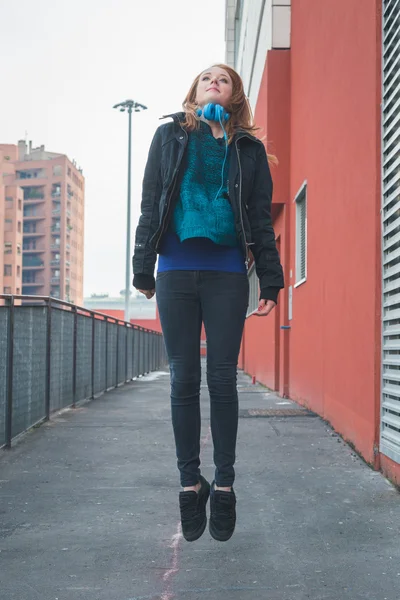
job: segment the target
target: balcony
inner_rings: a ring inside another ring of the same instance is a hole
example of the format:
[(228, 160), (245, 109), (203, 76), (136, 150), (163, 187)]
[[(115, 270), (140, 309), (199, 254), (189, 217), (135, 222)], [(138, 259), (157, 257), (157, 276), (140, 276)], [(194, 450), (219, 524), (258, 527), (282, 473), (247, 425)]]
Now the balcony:
[(45, 198), (45, 185), (26, 185), (20, 184), (23, 188), (24, 201), (43, 201)]
[(33, 266), (35, 265), (24, 265), (23, 267), (23, 271), (38, 271), (44, 269), (45, 267), (44, 263), (40, 264), (42, 265)]
[(57, 216), (61, 215), (61, 208), (57, 208), (52, 210), (52, 214), (53, 216)]
[(45, 201), (45, 197), (43, 196), (39, 196), (35, 197), (30, 197), (24, 198), (23, 202), (24, 206), (28, 206), (35, 205), (39, 203), (44, 203)]
[(61, 190), (55, 190), (57, 191), (53, 191), (51, 192), (51, 196), (54, 200), (54, 198), (61, 198)]
[(58, 251), (59, 253), (60, 249), (60, 244), (51, 244), (50, 249), (53, 251)]
[(42, 179), (47, 179), (47, 174), (45, 169), (41, 168), (34, 168), (30, 169), (25, 169), (17, 170), (16, 173), (16, 178), (19, 179), (23, 180)]
[(43, 232), (37, 232), (23, 231), (23, 238), (36, 238), (41, 236), (45, 236), (45, 233)]
[(69, 250), (70, 250), (70, 244), (67, 243), (66, 245), (66, 249)]
[(44, 279), (38, 279), (40, 280), (30, 281), (22, 281), (22, 286), (25, 287), (40, 287), (45, 285)]
[(66, 267), (68, 267), (69, 269), (70, 265), (70, 261), (66, 260), (68, 261), (65, 261)]
[(51, 283), (52, 285), (57, 284), (59, 285), (60, 281), (60, 276), (54, 276), (56, 277), (51, 277)]
[(35, 214), (29, 215), (30, 214), (25, 215), (24, 213), (23, 217), (23, 221), (25, 222), (30, 221), (36, 221), (43, 220), (46, 218), (44, 214), (40, 214), (34, 215)]
[(40, 190), (33, 188), (23, 188), (24, 194), (24, 201), (35, 200), (43, 200), (45, 199), (45, 195), (44, 191), (41, 187)]
[(51, 266), (59, 266), (60, 264), (60, 259), (54, 259), (50, 261)]
[(44, 262), (40, 257), (34, 256), (30, 256), (24, 255), (26, 256), (23, 256), (22, 266), (24, 270), (27, 268), (38, 268), (36, 269), (44, 268)]
[(71, 217), (71, 211), (67, 209), (66, 212), (67, 217)]
[(45, 249), (43, 248), (26, 248), (24, 249), (23, 250), (23, 254), (36, 254), (45, 252)]

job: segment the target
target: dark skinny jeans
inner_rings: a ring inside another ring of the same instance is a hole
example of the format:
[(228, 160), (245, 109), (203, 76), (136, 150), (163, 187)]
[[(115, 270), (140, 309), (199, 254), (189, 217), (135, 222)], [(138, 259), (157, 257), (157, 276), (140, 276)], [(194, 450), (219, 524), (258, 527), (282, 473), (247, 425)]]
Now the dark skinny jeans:
[(235, 474), (234, 469), (238, 422), (237, 365), (240, 346), (248, 304), (249, 288), (246, 274), (214, 271), (168, 271), (157, 274), (156, 296), (171, 373), (171, 401), (172, 419), (181, 484), (184, 488), (198, 484), (200, 472), (200, 432), (201, 428), (200, 399), (201, 368), (200, 359), (200, 344), (201, 326), (204, 321), (207, 340), (207, 380), (211, 404), (211, 430), (214, 447), (215, 479), (217, 486), (225, 487), (233, 485)]

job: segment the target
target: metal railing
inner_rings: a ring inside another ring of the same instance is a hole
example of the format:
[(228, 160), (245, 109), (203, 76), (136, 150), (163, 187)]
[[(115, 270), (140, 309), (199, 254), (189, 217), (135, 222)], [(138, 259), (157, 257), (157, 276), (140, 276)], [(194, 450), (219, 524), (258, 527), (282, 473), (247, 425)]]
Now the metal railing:
[(101, 393), (130, 381), (139, 376), (158, 369), (167, 363), (162, 334), (55, 298), (40, 296), (17, 296), (0, 294), (0, 447), (10, 448), (12, 440), (34, 426), (48, 420), (53, 412), (68, 407), (75, 407), (79, 402), (94, 398)]

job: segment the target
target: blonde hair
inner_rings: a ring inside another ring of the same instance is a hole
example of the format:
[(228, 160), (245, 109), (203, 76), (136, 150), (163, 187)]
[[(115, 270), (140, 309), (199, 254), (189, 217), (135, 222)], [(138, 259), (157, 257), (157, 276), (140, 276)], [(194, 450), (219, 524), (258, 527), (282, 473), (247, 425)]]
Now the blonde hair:
[[(239, 74), (229, 66), (224, 64), (216, 64), (211, 67), (219, 68), (225, 70), (231, 78), (232, 84), (232, 95), (228, 105), (224, 107), (230, 114), (230, 118), (224, 125), (228, 138), (228, 143), (231, 143), (235, 134), (238, 130), (242, 130), (254, 136), (261, 129), (254, 124), (254, 120), (250, 104), (245, 94), (244, 89), (243, 82)], [(199, 118), (196, 113), (198, 107), (196, 101), (197, 87), (201, 76), (204, 71), (202, 71), (194, 80), (182, 104), (185, 116), (182, 126), (189, 131), (192, 131), (199, 128)], [(275, 156), (267, 154), (269, 162), (274, 163), (278, 162)]]

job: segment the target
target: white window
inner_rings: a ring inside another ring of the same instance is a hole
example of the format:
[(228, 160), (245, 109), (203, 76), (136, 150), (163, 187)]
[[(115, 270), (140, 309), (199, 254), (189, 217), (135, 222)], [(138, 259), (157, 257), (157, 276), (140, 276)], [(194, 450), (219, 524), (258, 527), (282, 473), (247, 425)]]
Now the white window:
[(300, 189), (295, 199), (296, 205), (296, 286), (306, 281), (307, 273), (307, 183), (305, 182)]

